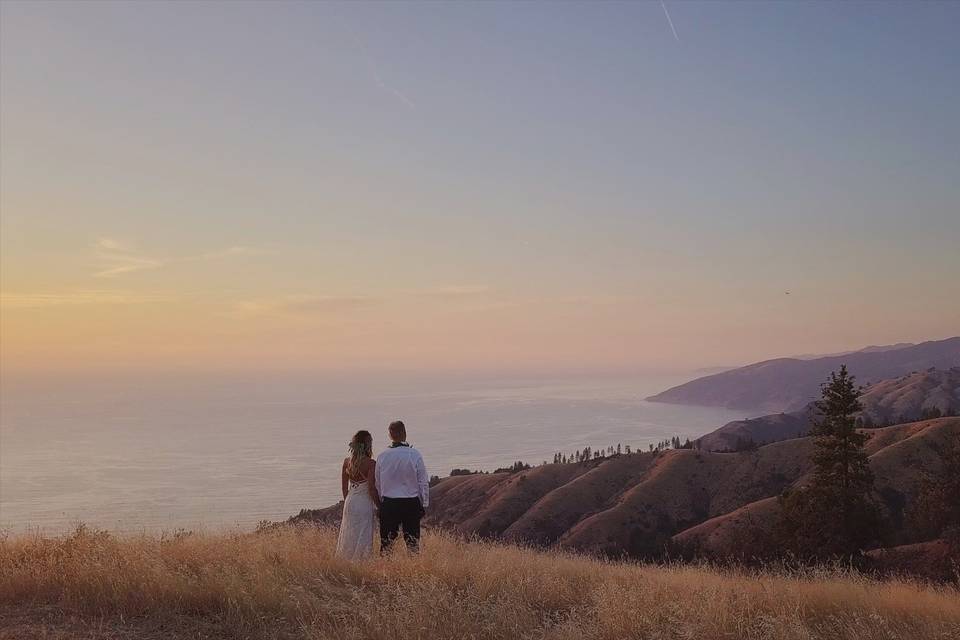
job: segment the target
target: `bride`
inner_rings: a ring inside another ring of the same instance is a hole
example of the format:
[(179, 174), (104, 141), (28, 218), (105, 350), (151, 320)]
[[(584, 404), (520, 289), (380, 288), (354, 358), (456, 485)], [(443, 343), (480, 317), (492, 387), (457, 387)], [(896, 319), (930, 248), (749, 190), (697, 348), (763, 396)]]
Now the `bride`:
[(349, 444), (350, 456), (343, 461), (341, 478), (344, 501), (342, 520), (335, 554), (348, 559), (360, 559), (372, 555), (376, 515), (380, 505), (380, 501), (375, 484), (375, 462), (372, 457), (372, 436), (367, 430), (360, 430), (354, 435)]

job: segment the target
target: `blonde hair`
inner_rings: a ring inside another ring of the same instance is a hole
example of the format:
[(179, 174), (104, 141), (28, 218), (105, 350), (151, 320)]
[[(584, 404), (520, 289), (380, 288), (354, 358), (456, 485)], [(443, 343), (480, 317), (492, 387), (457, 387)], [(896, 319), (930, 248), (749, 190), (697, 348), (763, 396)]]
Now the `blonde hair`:
[(348, 448), (350, 452), (350, 457), (347, 464), (347, 471), (349, 475), (354, 476), (360, 471), (363, 460), (367, 458), (372, 458), (372, 437), (369, 431), (361, 430), (356, 433), (348, 444)]

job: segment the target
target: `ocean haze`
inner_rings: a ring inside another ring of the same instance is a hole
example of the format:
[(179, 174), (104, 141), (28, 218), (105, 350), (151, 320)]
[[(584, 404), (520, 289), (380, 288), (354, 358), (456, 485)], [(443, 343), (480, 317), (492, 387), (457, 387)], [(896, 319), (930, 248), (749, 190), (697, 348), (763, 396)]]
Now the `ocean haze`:
[(0, 435), (0, 527), (15, 530), (33, 527), (59, 532), (79, 522), (116, 530), (251, 527), (261, 519), (280, 520), (304, 508), (324, 507), (339, 500), (339, 464), (350, 436), (359, 427), (373, 431), (377, 452), (385, 446), (387, 422), (400, 417), (408, 423), (411, 442), (423, 451), (431, 474), (445, 476), (455, 467), (489, 470), (520, 460), (535, 464), (588, 445), (596, 449), (619, 443), (639, 448), (674, 435), (692, 438), (750, 412), (649, 403), (641, 398), (685, 379), (678, 375), (496, 380), (434, 379), (412, 376), (331, 377), (297, 374), (257, 376), (203, 375), (110, 377), (4, 382)]

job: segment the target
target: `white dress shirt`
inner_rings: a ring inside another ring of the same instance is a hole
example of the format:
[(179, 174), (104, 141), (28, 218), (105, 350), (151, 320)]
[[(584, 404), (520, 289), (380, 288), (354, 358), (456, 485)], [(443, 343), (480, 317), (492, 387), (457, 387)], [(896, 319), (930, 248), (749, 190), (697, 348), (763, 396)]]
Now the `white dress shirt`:
[(376, 486), (381, 497), (398, 498), (414, 498), (419, 497), (424, 508), (429, 505), (429, 479), (422, 456), (415, 448), (406, 445), (388, 448), (378, 455), (375, 471)]

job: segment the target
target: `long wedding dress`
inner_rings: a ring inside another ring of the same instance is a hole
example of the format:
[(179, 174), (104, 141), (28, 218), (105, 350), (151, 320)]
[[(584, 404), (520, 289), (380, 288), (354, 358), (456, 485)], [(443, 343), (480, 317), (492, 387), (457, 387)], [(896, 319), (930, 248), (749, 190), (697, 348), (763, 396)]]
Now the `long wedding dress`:
[(361, 559), (372, 556), (375, 526), (376, 510), (375, 505), (369, 493), (367, 483), (369, 479), (354, 482), (351, 478), (347, 495), (344, 502), (343, 513), (336, 550), (336, 555), (353, 560)]

